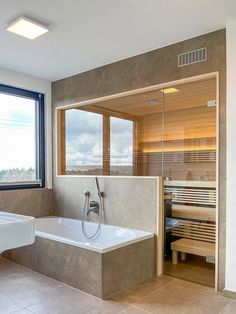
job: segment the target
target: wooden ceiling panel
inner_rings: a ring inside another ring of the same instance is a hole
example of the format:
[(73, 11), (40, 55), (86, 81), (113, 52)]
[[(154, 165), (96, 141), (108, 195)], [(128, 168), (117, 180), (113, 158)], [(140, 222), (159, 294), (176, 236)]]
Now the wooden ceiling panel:
[[(103, 114), (109, 114), (113, 116), (124, 118), (130, 118), (134, 119), (136, 117), (163, 112), (168, 112), (192, 108), (207, 107), (207, 102), (210, 100), (214, 100), (216, 96), (216, 79), (214, 78), (205, 80), (192, 82), (174, 86), (178, 91), (174, 93), (167, 94), (163, 93), (163, 90), (158, 90), (121, 97), (99, 102), (93, 105), (87, 105), (77, 108)], [(150, 104), (152, 100), (157, 100), (157, 104)]]

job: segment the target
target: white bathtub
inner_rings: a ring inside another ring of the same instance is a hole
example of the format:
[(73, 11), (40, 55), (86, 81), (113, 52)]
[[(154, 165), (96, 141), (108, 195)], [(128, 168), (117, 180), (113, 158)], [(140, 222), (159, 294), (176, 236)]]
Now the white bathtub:
[[(150, 238), (154, 237), (153, 233), (137, 230), (101, 224), (101, 228), (99, 234), (95, 239), (89, 240), (83, 235), (82, 230), (82, 221), (80, 220), (57, 217), (47, 217), (43, 218), (36, 218), (36, 235), (40, 237), (60, 242), (94, 251), (101, 253), (105, 253), (124, 246)], [(97, 227), (97, 223), (85, 222), (85, 226), (88, 236), (94, 233)]]

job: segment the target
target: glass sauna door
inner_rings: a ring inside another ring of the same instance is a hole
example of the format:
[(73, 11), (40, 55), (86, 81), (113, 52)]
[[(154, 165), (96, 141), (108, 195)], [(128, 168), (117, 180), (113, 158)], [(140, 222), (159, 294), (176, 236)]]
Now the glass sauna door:
[(165, 251), (164, 272), (169, 275), (211, 286), (215, 285), (215, 241), (216, 233), (215, 229), (216, 215), (216, 78), (208, 79), (175, 86), (163, 90), (164, 98), (164, 127), (163, 150), (163, 176), (170, 178), (165, 181), (165, 192), (166, 196), (165, 205)]

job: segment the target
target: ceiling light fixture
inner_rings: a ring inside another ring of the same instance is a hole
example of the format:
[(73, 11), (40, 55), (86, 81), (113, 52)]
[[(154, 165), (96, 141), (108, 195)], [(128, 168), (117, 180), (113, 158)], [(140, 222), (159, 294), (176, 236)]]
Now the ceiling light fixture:
[(150, 99), (146, 102), (150, 105), (158, 105), (160, 103), (158, 99)]
[(180, 91), (178, 89), (174, 88), (168, 88), (160, 90), (165, 94), (174, 93)]
[(23, 16), (21, 16), (8, 25), (6, 29), (8, 31), (24, 37), (33, 40), (46, 33), (49, 32), (49, 28), (42, 24), (34, 21), (30, 19)]

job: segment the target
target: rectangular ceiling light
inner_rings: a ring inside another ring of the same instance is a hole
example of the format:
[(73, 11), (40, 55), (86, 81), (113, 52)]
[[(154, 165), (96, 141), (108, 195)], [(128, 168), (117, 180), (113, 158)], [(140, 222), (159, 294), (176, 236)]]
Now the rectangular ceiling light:
[(167, 88), (162, 90), (161, 91), (165, 94), (174, 93), (180, 91), (178, 89), (174, 88)]
[(30, 19), (23, 16), (21, 16), (11, 23), (10, 24), (6, 29), (8, 31), (24, 37), (32, 40), (37, 38), (42, 35), (48, 32), (49, 30), (49, 28)]

